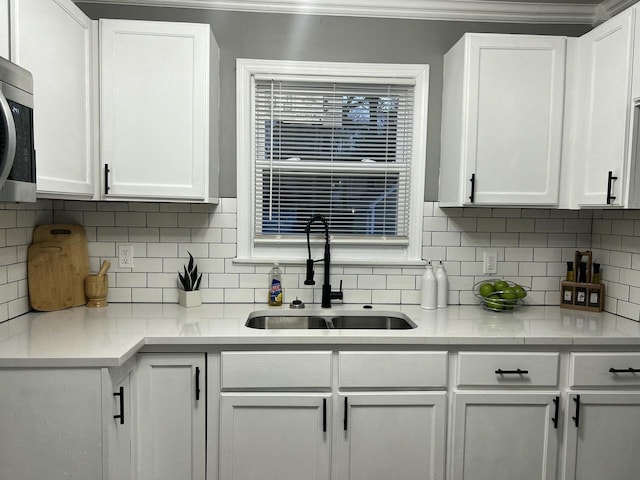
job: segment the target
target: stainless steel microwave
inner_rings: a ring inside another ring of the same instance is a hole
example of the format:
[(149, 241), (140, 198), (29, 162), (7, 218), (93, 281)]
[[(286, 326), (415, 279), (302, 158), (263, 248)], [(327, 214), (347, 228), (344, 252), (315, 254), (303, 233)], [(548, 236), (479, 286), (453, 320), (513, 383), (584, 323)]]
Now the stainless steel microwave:
[(36, 161), (33, 134), (33, 82), (32, 75), (26, 70), (0, 56), (0, 201), (11, 202), (36, 202)]

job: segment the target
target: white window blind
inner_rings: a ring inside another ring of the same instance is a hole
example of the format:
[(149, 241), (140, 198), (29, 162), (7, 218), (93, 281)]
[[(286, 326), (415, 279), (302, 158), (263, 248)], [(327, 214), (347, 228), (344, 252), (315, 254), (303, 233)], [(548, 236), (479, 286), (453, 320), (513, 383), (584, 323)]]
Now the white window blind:
[(304, 228), (311, 215), (320, 214), (327, 218), (332, 236), (346, 241), (389, 242), (409, 242), (410, 224), (413, 127), (414, 82), (388, 80), (353, 82), (266, 78), (256, 77), (253, 84), (253, 118), (254, 241), (258, 243), (297, 237), (304, 234)]

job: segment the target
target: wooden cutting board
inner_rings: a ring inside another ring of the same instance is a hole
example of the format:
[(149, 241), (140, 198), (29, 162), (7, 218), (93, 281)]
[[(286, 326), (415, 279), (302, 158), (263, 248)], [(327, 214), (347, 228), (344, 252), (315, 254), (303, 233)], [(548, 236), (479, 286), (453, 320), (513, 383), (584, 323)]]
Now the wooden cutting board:
[(33, 241), (28, 250), (28, 278), (30, 302), (33, 308), (40, 311), (52, 311), (86, 304), (84, 281), (89, 272), (86, 233), (81, 226), (65, 224), (50, 224), (36, 227), (33, 234)]

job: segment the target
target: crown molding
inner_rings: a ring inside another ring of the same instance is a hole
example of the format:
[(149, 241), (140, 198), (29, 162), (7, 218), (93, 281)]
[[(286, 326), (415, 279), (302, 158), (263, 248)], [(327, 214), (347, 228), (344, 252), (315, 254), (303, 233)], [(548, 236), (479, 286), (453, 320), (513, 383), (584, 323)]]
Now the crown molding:
[(73, 0), (77, 3), (91, 3), (165, 7), (252, 12), (367, 17), (430, 20), (493, 22), (508, 23), (575, 24), (594, 24), (617, 13), (639, 0), (605, 0), (601, 5), (568, 3), (520, 2), (488, 0)]

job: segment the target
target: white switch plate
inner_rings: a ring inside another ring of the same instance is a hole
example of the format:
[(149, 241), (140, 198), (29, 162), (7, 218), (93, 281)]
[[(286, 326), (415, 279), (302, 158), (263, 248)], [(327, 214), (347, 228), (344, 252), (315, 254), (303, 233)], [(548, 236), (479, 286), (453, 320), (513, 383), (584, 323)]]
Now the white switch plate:
[(133, 266), (134, 253), (133, 252), (133, 245), (119, 245), (118, 250), (118, 258), (119, 268), (132, 268)]
[(484, 252), (484, 274), (493, 274), (497, 273), (497, 252)]

